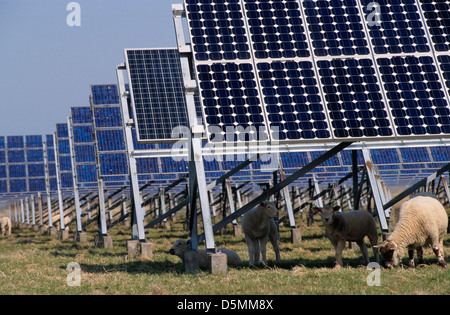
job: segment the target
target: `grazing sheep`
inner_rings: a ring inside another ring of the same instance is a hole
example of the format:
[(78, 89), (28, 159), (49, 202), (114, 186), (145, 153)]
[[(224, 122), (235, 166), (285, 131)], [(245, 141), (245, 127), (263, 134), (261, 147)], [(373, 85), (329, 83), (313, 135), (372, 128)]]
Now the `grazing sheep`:
[[(175, 255), (183, 259), (184, 255), (184, 251), (189, 248), (191, 244), (189, 240), (177, 240), (173, 245), (169, 251), (170, 255)], [(218, 251), (223, 253), (227, 255), (227, 265), (234, 267), (239, 266), (243, 263), (241, 259), (237, 253), (229, 249), (219, 248)], [(207, 253), (206, 249), (198, 249), (199, 267), (204, 268), (208, 268), (208, 260)]]
[(356, 242), (362, 252), (366, 266), (369, 262), (369, 257), (367, 248), (364, 241), (364, 237), (368, 236), (370, 242), (373, 250), (376, 262), (379, 262), (379, 258), (378, 249), (374, 247), (378, 241), (378, 236), (375, 222), (373, 217), (369, 212), (361, 210), (357, 210), (345, 213), (335, 213), (340, 209), (339, 205), (333, 208), (328, 205), (323, 208), (314, 207), (314, 211), (319, 213), (326, 229), (327, 236), (335, 248), (336, 261), (339, 266), (343, 267), (342, 252), (345, 247), (346, 241)]
[(11, 235), (11, 228), (12, 226), (11, 221), (9, 217), (4, 217), (0, 219), (0, 228), (1, 234), (2, 236), (7, 235)]
[(257, 207), (244, 214), (242, 218), (242, 229), (245, 235), (245, 240), (247, 244), (249, 255), (249, 265), (251, 266), (259, 263), (260, 252), (262, 255), (262, 260), (265, 265), (267, 265), (266, 254), (266, 243), (270, 240), (276, 255), (276, 262), (278, 263), (281, 261), (280, 256), (278, 232), (274, 219), (274, 218), (278, 216), (278, 210), (273, 202), (265, 201), (260, 203)]
[(387, 268), (391, 268), (397, 266), (401, 260), (404, 254), (404, 248), (408, 247), (409, 261), (410, 268), (414, 268), (414, 249), (417, 249), (419, 263), (423, 263), (423, 255), (422, 246), (430, 243), (441, 267), (445, 268), (446, 264), (444, 259), (443, 240), (446, 234), (448, 223), (447, 213), (441, 203), (433, 197), (423, 196), (417, 196), (403, 203), (399, 212), (399, 219), (394, 231), (387, 240), (376, 246), (380, 248), (382, 256)]

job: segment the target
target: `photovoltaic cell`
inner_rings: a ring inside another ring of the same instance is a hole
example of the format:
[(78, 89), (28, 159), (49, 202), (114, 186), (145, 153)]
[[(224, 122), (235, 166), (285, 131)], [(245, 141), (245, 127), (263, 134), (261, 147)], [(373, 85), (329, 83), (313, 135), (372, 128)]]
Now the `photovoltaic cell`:
[(374, 23), (368, 23), (369, 32), (374, 48), (374, 52), (378, 54), (385, 54), (425, 52), (431, 52), (422, 23), (418, 8), (414, 0), (382, 0), (374, 2), (371, 0), (361, 0), (363, 7), (366, 8), (366, 20), (374, 20), (368, 18), (374, 11), (368, 10), (370, 3), (376, 3), (379, 9), (381, 14), (379, 18), (380, 24)]
[(403, 136), (414, 135), (429, 135), (450, 134), (450, 111), (437, 70), (432, 57), (423, 56), (423, 57), (408, 56), (404, 57), (381, 58), (377, 59), (382, 78), (398, 134)]
[(333, 130), (337, 138), (356, 138), (365, 137), (392, 136), (393, 132), (390, 127), (389, 119), (378, 83), (374, 66), (371, 59), (335, 59), (331, 61), (323, 60), (317, 62), (327, 105), (330, 115)]
[(302, 3), (306, 17), (307, 22), (314, 53), (317, 56), (366, 55), (370, 53), (364, 30), (363, 24), (356, 0), (303, 0)]
[(134, 109), (137, 132), (139, 137), (138, 141), (156, 141), (173, 140), (172, 133), (175, 128), (181, 126), (189, 127), (186, 105), (184, 83), (182, 77), (181, 67), (179, 53), (177, 49), (130, 49), (125, 52), (127, 63), (128, 74), (130, 79), (130, 87), (132, 102)]
[(285, 58), (306, 57), (310, 56), (304, 28), (298, 1), (294, 0), (281, 1), (277, 0), (269, 0), (251, 1), (245, 0), (245, 9), (255, 57), (260, 59), (271, 58)]
[(446, 0), (419, 0), (423, 13), (426, 23), (428, 27), (435, 50), (439, 52), (444, 52), (450, 50), (450, 1)]

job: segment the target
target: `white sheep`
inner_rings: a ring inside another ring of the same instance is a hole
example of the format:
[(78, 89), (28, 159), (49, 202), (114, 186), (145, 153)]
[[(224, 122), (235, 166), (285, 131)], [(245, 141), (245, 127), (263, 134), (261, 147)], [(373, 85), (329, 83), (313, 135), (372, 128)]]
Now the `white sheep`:
[(382, 256), (387, 268), (391, 268), (397, 266), (404, 255), (404, 249), (408, 246), (409, 262), (409, 266), (414, 269), (414, 248), (418, 253), (419, 263), (423, 263), (423, 255), (422, 246), (430, 243), (441, 267), (445, 268), (446, 264), (444, 257), (443, 241), (446, 234), (448, 223), (447, 213), (441, 203), (433, 197), (423, 196), (416, 196), (402, 204), (400, 209), (398, 222), (393, 232), (387, 240), (376, 246), (380, 248)]
[(266, 243), (270, 240), (276, 255), (276, 262), (278, 263), (281, 261), (280, 254), (278, 232), (274, 219), (274, 218), (278, 216), (278, 210), (273, 202), (265, 201), (260, 203), (257, 207), (249, 211), (243, 215), (241, 225), (242, 223), (242, 229), (245, 235), (245, 240), (248, 248), (249, 258), (249, 265), (251, 266), (259, 263), (260, 252), (261, 254), (263, 263), (267, 266), (266, 253)]
[(4, 218), (0, 218), (0, 228), (1, 234), (2, 236), (7, 235), (11, 235), (11, 229), (12, 225), (11, 221), (9, 217), (2, 217)]
[[(183, 259), (185, 250), (190, 248), (191, 245), (190, 240), (177, 240), (173, 245), (169, 251), (170, 255), (175, 255)], [(231, 250), (222, 248), (218, 248), (217, 251), (226, 254), (227, 258), (227, 265), (229, 266), (236, 267), (241, 265), (242, 261), (238, 254)], [(198, 249), (199, 267), (204, 268), (208, 268), (208, 258), (206, 249)]]
[(361, 210), (356, 210), (345, 213), (335, 213), (340, 209), (339, 205), (333, 208), (330, 206), (326, 206), (323, 208), (314, 207), (313, 210), (321, 214), (321, 218), (326, 230), (326, 234), (335, 248), (336, 265), (343, 267), (342, 252), (347, 241), (356, 242), (362, 252), (366, 266), (369, 262), (369, 257), (367, 248), (364, 241), (364, 237), (368, 236), (371, 245), (373, 250), (376, 262), (379, 262), (378, 248), (374, 248), (378, 241), (378, 237), (376, 225), (373, 217), (369, 212)]

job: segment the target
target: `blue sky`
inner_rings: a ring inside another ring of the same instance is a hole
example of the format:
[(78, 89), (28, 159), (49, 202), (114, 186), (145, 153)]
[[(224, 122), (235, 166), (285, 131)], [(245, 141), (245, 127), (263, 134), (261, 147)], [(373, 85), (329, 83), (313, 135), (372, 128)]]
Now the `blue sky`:
[(0, 0), (0, 7), (0, 136), (45, 134), (54, 133), (56, 123), (65, 122), (72, 106), (89, 106), (90, 84), (100, 84), (117, 83), (115, 69), (116, 65), (124, 61), (123, 48), (152, 48), (175, 47), (176, 43), (171, 8), (171, 3), (182, 3), (182, 0), (78, 0), (81, 10), (81, 27), (68, 27), (66, 20), (70, 11), (65, 10), (71, 0)]

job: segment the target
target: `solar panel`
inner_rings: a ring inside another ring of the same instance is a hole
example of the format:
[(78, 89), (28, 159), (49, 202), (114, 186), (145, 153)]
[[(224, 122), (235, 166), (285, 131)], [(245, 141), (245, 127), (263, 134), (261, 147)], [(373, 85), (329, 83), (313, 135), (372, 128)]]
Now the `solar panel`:
[(56, 125), (56, 130), (57, 154), (58, 162), (60, 170), (61, 184), (61, 189), (66, 189), (74, 187), (72, 171), (72, 162), (70, 154), (70, 147), (68, 129), (67, 123), (61, 123)]
[(312, 50), (316, 56), (334, 56), (367, 55), (370, 53), (361, 15), (358, 8), (358, 4), (356, 0), (345, 0), (341, 1), (329, 0), (304, 0), (302, 3), (311, 38)]
[(181, 126), (189, 127), (188, 122), (184, 84), (182, 77), (181, 66), (179, 57), (179, 53), (177, 49), (126, 49), (125, 54), (130, 85), (131, 98), (135, 116), (138, 141), (147, 142), (155, 142), (176, 141), (172, 135), (173, 130)]
[(310, 142), (393, 139), (449, 136), (449, 97), (450, 93), (448, 47), (450, 1), (383, 0), (375, 2), (368, 0), (286, 0), (282, 1), (266, 0), (203, 1), (185, 0), (185, 7), (193, 51), (193, 59), (209, 141), (229, 142), (254, 141), (256, 137), (242, 130), (262, 129), (260, 141), (273, 140), (295, 142)]
[(450, 51), (450, 2), (447, 0), (419, 0), (423, 13), (434, 47), (435, 51), (441, 52)]
[(127, 185), (128, 179), (128, 164), (125, 143), (122, 114), (119, 101), (117, 85), (111, 84), (107, 85), (91, 85), (92, 104), (91, 102), (94, 118), (94, 126), (96, 139), (96, 143), (99, 156), (99, 162), (100, 174), (104, 182), (105, 186), (123, 186)]
[(379, 58), (377, 60), (389, 103), (397, 129), (397, 133), (402, 136), (421, 135), (442, 135), (450, 133), (450, 111), (448, 103), (433, 58), (428, 56), (419, 57), (411, 56), (400, 57), (400, 56), (389, 58)]
[[(94, 130), (92, 114), (90, 107), (71, 107), (71, 123), (75, 158), (74, 162), (77, 173), (77, 177), (78, 185), (82, 185), (84, 187), (92, 187), (97, 184), (97, 167), (95, 147), (94, 136)], [(89, 185), (88, 183), (92, 184), (94, 185)]]
[[(380, 26), (374, 25), (368, 28), (374, 49), (375, 54), (389, 54), (425, 52), (430, 52), (431, 50), (427, 40), (419, 10), (416, 4), (415, 0), (384, 0), (375, 2), (380, 10)], [(369, 4), (374, 2), (371, 0), (362, 0), (361, 3), (366, 10), (366, 20), (372, 11), (368, 10)]]

